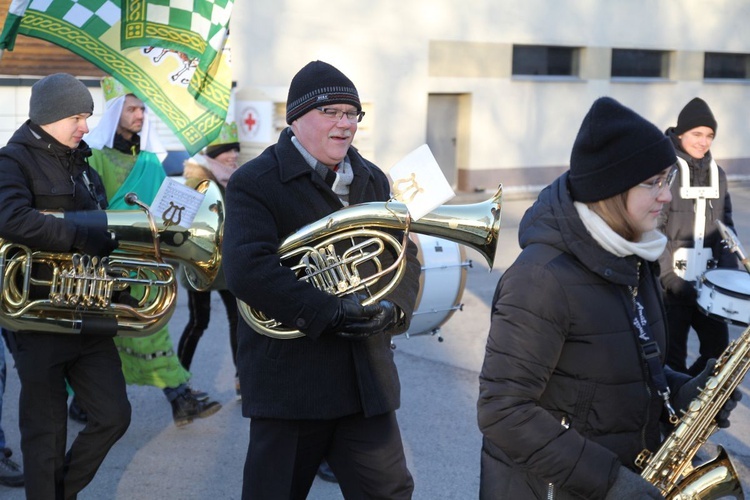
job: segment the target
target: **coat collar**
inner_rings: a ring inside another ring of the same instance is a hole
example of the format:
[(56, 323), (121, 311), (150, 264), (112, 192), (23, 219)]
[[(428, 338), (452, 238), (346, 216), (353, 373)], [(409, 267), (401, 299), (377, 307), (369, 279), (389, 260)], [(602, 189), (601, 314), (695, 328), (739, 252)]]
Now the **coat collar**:
[[(310, 176), (313, 182), (328, 189), (332, 195), (337, 197), (324, 181), (305, 160), (291, 141), (292, 133), (288, 126), (281, 133), (275, 149), (277, 158), (280, 181), (286, 183), (302, 176)], [(370, 167), (354, 147), (350, 147), (347, 155), (350, 161), (354, 175), (349, 194), (350, 203), (357, 203), (361, 200), (365, 187), (373, 181), (374, 176)]]

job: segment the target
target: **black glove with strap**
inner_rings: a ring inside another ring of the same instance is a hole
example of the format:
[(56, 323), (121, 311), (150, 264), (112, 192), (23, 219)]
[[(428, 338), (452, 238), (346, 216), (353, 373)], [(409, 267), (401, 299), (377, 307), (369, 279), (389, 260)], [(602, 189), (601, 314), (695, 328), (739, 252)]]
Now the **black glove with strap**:
[(80, 250), (86, 255), (102, 257), (109, 255), (118, 248), (119, 242), (115, 234), (107, 230), (78, 226), (76, 236), (77, 240), (80, 231), (84, 231), (87, 235), (83, 238), (84, 242)]
[(326, 331), (347, 339), (364, 339), (382, 333), (393, 325), (397, 316), (395, 306), (390, 301), (382, 300), (375, 304), (364, 306), (359, 302), (361, 298), (354, 295), (348, 295), (341, 298), (339, 305)]
[(76, 230), (74, 241), (74, 249), (78, 250), (87, 255), (103, 257), (112, 253), (119, 245), (116, 235), (107, 229), (108, 225), (106, 212), (99, 210), (90, 210), (92, 211), (69, 212), (64, 212), (64, 219), (75, 224)]
[(663, 500), (664, 498), (659, 489), (647, 481), (639, 475), (623, 466), (620, 466), (617, 477), (615, 481), (608, 491), (605, 500), (635, 500), (650, 499)]
[[(717, 360), (712, 358), (708, 360), (707, 364), (703, 371), (683, 384), (678, 390), (673, 400), (675, 409), (680, 417), (682, 409), (686, 411), (691, 401), (697, 397), (705, 386), (708, 379), (713, 374)], [(719, 428), (728, 428), (730, 425), (729, 417), (731, 412), (736, 406), (741, 399), (742, 395), (736, 388), (716, 416), (716, 423)]]

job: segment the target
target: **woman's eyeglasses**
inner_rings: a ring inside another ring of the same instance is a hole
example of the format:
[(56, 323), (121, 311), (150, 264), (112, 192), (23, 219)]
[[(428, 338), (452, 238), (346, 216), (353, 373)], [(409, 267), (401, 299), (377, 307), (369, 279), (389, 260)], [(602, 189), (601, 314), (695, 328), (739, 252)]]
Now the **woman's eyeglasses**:
[(638, 184), (639, 187), (650, 189), (652, 194), (656, 196), (662, 192), (663, 190), (671, 187), (676, 177), (678, 170), (676, 167), (673, 167), (666, 176), (661, 176), (654, 179), (654, 180), (641, 183)]

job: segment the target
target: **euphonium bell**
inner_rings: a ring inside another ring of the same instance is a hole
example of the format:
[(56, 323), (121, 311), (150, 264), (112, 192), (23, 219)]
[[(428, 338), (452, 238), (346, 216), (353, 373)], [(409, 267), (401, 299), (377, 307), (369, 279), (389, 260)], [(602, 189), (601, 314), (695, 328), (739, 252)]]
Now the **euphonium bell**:
[[(377, 258), (388, 246), (396, 256), (404, 252), (403, 244), (385, 230), (400, 230), (441, 237), (473, 248), (483, 255), (491, 268), (494, 262), (501, 220), (502, 200), (502, 184), (492, 197), (481, 203), (461, 205), (444, 205), (415, 221), (410, 221), (406, 205), (395, 201), (371, 202), (348, 206), (302, 228), (287, 237), (281, 244), (278, 251), (283, 265), (287, 265), (295, 271), (299, 280), (308, 281), (319, 289), (340, 296), (365, 290), (380, 278), (381, 272), (376, 277), (360, 275), (358, 268), (365, 261), (376, 261), (375, 268), (381, 269)], [(256, 332), (275, 338), (288, 339), (304, 336), (300, 331), (288, 328), (238, 300), (240, 314)], [(398, 285), (404, 274), (405, 261), (396, 270), (390, 282), (363, 303), (371, 303), (385, 296)], [(334, 245), (355, 238), (363, 241), (338, 254), (334, 254)]]
[[(0, 325), (12, 331), (33, 331), (70, 334), (111, 332), (116, 328), (118, 335), (137, 337), (149, 335), (166, 325), (174, 311), (178, 286), (174, 268), (168, 261), (177, 262), (185, 266), (189, 282), (198, 290), (207, 289), (218, 273), (221, 260), (220, 248), (223, 235), (224, 211), (223, 198), (217, 185), (211, 181), (202, 181), (195, 189), (206, 195), (190, 228), (155, 221), (148, 212), (148, 207), (139, 202), (136, 196), (129, 196), (131, 202), (144, 210), (107, 211), (108, 229), (118, 236), (119, 248), (108, 257), (100, 259), (79, 254), (32, 251), (27, 247), (0, 239)], [(137, 287), (142, 298), (123, 302), (112, 302), (119, 292), (129, 294), (130, 287)], [(63, 213), (50, 213), (61, 218)]]

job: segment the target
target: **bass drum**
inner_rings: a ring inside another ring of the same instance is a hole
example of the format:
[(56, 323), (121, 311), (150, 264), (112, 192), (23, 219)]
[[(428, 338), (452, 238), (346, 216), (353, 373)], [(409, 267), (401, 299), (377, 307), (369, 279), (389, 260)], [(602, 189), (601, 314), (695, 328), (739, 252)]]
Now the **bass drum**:
[(448, 321), (455, 311), (463, 308), (461, 301), (466, 281), (467, 267), (471, 267), (471, 261), (466, 261), (463, 246), (446, 239), (420, 234), (413, 233), (409, 235), (418, 248), (418, 258), (421, 264), (420, 289), (415, 308), (409, 329), (405, 334), (407, 338), (411, 336), (428, 334), (435, 335), (443, 324)]
[(697, 286), (698, 297), (697, 302), (699, 309), (706, 315), (735, 325), (746, 326), (750, 323), (750, 274), (744, 270), (724, 269), (714, 269), (705, 272), (699, 280)]

